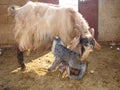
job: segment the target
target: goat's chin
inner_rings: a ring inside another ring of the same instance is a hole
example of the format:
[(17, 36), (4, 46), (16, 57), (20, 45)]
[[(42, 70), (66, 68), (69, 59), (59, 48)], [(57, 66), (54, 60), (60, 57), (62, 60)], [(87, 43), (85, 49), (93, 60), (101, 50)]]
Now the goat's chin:
[(91, 50), (85, 50), (83, 53), (82, 58), (81, 56), (81, 61), (84, 62), (86, 62), (87, 59), (91, 51), (92, 52)]

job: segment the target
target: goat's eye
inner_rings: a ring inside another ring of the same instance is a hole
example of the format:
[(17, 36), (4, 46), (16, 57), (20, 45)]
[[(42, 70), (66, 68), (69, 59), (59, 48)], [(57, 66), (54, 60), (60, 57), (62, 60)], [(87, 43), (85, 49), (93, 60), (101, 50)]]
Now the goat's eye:
[(88, 41), (84, 40), (86, 41), (82, 41), (84, 42), (82, 43), (84, 46), (88, 46)]
[(95, 43), (93, 39), (90, 41), (90, 44), (94, 45), (94, 43)]
[(80, 43), (84, 46), (88, 46), (88, 42), (89, 43), (87, 38), (81, 38)]
[(83, 43), (88, 43), (88, 40), (83, 40)]

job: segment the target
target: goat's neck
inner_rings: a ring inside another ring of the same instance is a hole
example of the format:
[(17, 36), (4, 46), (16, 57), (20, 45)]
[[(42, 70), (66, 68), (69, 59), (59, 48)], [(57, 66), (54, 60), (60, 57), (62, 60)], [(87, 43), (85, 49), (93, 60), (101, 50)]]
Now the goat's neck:
[(53, 54), (55, 51), (55, 49), (56, 43), (57, 42), (53, 41), (52, 48), (52, 50), (51, 50)]

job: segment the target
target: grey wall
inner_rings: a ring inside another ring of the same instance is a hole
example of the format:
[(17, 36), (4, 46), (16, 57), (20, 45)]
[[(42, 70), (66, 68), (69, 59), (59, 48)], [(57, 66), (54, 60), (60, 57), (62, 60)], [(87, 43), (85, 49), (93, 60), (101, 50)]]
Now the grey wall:
[(120, 41), (120, 0), (99, 0), (99, 22), (98, 33), (99, 31), (98, 40), (101, 41)]

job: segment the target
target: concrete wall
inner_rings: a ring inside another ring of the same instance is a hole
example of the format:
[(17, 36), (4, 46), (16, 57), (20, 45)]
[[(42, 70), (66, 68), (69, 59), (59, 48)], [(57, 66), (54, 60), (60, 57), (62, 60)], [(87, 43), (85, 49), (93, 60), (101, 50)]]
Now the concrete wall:
[(98, 39), (100, 41), (120, 41), (120, 0), (99, 0), (99, 23), (98, 27), (99, 25), (98, 32), (99, 32)]

